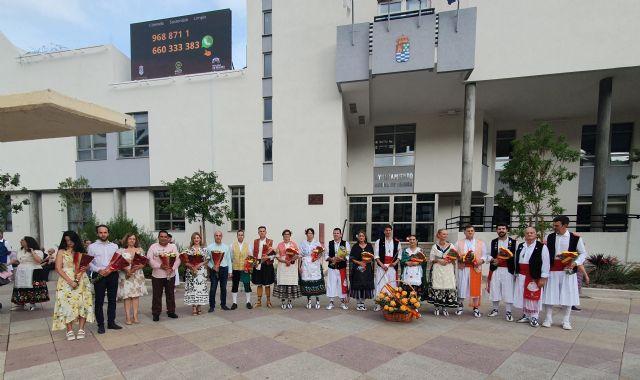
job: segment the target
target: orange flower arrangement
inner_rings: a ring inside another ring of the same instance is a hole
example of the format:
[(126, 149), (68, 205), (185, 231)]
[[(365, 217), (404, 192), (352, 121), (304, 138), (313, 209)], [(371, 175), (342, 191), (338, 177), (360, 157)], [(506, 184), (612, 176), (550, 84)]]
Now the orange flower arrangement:
[(419, 299), (417, 292), (413, 290), (409, 291), (403, 289), (399, 287), (394, 287), (390, 284), (388, 282), (377, 296), (375, 300), (376, 304), (382, 306), (385, 319), (391, 321), (400, 321), (409, 322), (414, 318), (416, 319), (422, 317), (418, 310), (421, 305)]

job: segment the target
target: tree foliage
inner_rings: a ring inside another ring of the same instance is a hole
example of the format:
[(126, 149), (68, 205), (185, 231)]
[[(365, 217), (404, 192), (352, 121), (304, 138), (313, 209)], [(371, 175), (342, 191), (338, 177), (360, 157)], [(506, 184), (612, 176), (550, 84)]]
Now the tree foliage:
[(508, 190), (502, 189), (496, 196), (496, 202), (513, 214), (517, 215), (519, 224), (515, 229), (517, 233), (522, 234), (525, 227), (530, 226), (535, 226), (541, 235), (550, 228), (549, 218), (545, 220), (545, 216), (562, 214), (564, 210), (559, 204), (557, 193), (559, 186), (565, 181), (571, 181), (578, 174), (567, 169), (564, 164), (575, 162), (579, 159), (579, 151), (570, 148), (563, 137), (555, 134), (551, 125), (543, 124), (532, 133), (514, 141), (512, 157), (506, 165), (500, 176), (500, 182), (508, 186)]
[(91, 187), (89, 184), (89, 180), (84, 177), (80, 177), (75, 179), (68, 177), (59, 183), (58, 189), (60, 196), (59, 203), (61, 207), (60, 211), (71, 210), (77, 214), (80, 227), (85, 223), (85, 213), (83, 200), (85, 194)]
[(4, 226), (6, 221), (5, 218), (11, 213), (18, 213), (23, 210), (23, 206), (28, 205), (29, 201), (27, 198), (11, 200), (11, 194), (15, 192), (27, 192), (26, 188), (20, 186), (20, 176), (18, 173), (14, 174), (7, 173), (0, 171), (0, 226)]
[(215, 172), (206, 172), (199, 170), (189, 177), (178, 178), (172, 182), (163, 182), (168, 188), (170, 195), (170, 201), (166, 211), (180, 215), (184, 215), (189, 222), (201, 221), (203, 238), (206, 237), (206, 230), (205, 223), (209, 222), (215, 225), (221, 225), (232, 217), (232, 214), (227, 197), (227, 192), (223, 185), (219, 182)]

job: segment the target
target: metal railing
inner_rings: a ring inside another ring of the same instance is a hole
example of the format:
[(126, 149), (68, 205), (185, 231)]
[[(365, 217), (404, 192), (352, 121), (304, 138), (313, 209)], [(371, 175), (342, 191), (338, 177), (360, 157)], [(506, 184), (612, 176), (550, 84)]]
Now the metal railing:
[[(607, 214), (605, 215), (596, 215), (584, 218), (583, 216), (573, 215), (565, 215), (570, 219), (569, 228), (579, 232), (627, 232), (629, 227), (629, 219), (640, 219), (640, 214)], [(447, 219), (445, 227), (449, 230), (457, 230), (462, 231), (466, 225), (472, 225), (479, 232), (484, 232), (495, 231), (495, 227), (497, 223), (507, 223), (513, 227), (517, 227), (519, 223), (519, 215), (512, 215), (510, 221), (501, 216), (495, 216), (491, 215), (485, 216), (475, 216), (458, 216)], [(555, 215), (542, 215), (544, 222), (552, 224)], [(525, 218), (528, 220), (530, 216), (526, 214)]]

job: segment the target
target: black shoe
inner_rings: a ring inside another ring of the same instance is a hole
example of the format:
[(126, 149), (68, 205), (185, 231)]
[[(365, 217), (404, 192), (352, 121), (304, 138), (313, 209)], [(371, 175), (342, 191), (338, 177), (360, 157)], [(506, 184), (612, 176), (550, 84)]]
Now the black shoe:
[(252, 309), (253, 307), (251, 303), (249, 302), (246, 303), (246, 308), (248, 309)]
[(98, 326), (98, 334), (104, 334), (105, 332), (105, 327), (103, 326)]
[(225, 305), (221, 305), (221, 309), (224, 310), (231, 310)]
[(159, 321), (159, 315), (153, 315), (153, 321), (155, 322)]
[(208, 310), (208, 313), (213, 313), (215, 309), (214, 307), (210, 307)]
[(237, 304), (235, 303), (233, 303), (230, 309), (233, 310), (237, 309)]
[(578, 312), (582, 311), (582, 309), (576, 306), (572, 306), (572, 311), (574, 311)]
[(172, 313), (167, 313), (167, 316), (170, 318), (174, 318), (172, 319), (178, 318), (178, 315), (174, 312)]
[(108, 324), (108, 329), (111, 329), (118, 330), (123, 328), (115, 323), (110, 323), (112, 324)]

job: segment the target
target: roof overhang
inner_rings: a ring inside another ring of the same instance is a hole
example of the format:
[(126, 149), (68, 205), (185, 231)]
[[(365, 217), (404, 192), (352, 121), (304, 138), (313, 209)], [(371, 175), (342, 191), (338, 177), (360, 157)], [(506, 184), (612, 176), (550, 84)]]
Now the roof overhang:
[(100, 106), (69, 97), (49, 89), (33, 92), (0, 96), (0, 142), (5, 142), (86, 135), (103, 133), (129, 131), (135, 128), (135, 121), (131, 116)]

